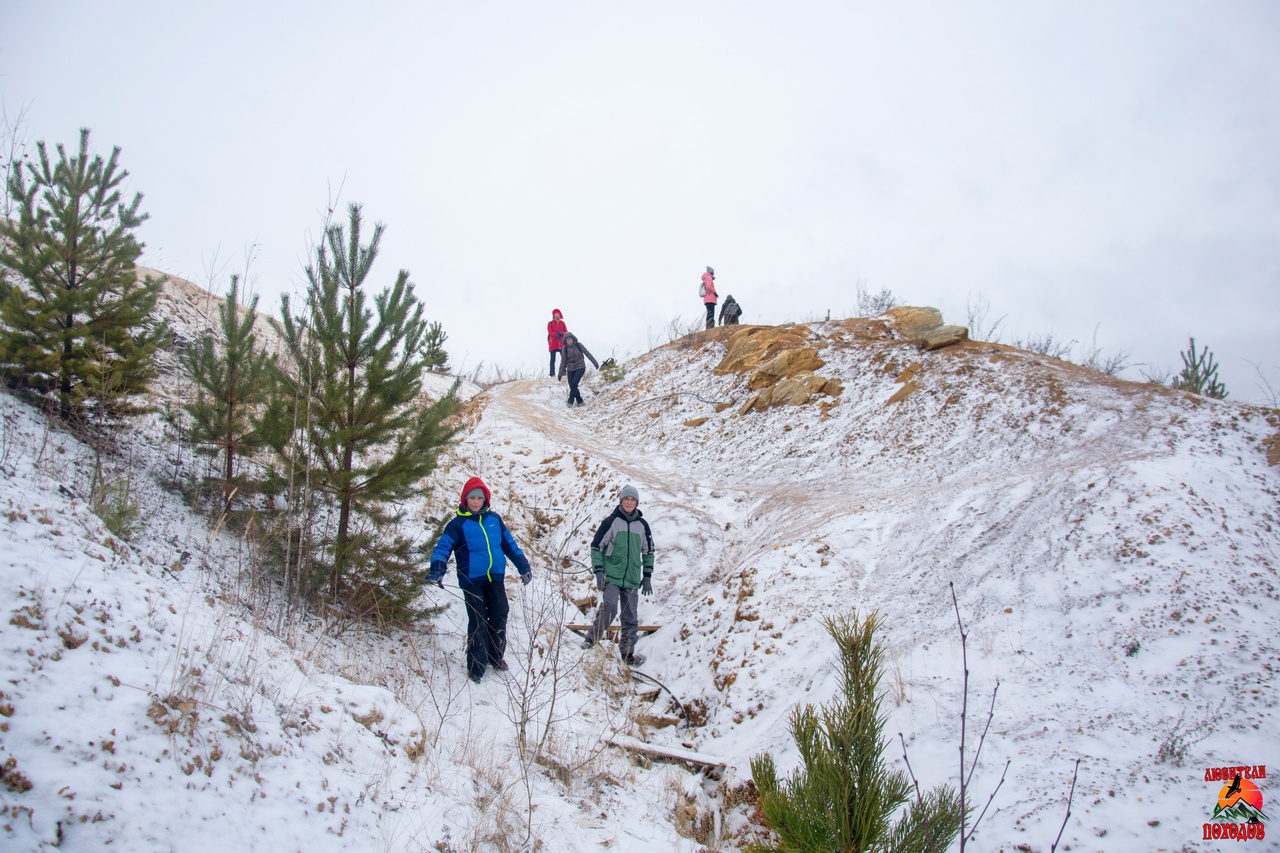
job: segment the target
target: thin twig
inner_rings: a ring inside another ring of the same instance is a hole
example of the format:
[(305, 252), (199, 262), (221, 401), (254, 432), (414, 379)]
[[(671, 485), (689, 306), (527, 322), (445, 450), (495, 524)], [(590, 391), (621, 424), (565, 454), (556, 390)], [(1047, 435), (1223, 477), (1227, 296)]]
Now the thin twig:
[(1000, 779), (980, 814), (969, 831), (969, 837), (973, 836), (980, 822), (1004, 781), (1007, 771), (1012, 759), (1007, 759)]
[(908, 774), (916, 793), (918, 803), (921, 807), (921, 816), (924, 821), (926, 830), (926, 837), (931, 853), (937, 853), (932, 826), (929, 820), (927, 811), (923, 809), (924, 803), (923, 797), (919, 783), (911, 767), (907, 754), (904, 736), (899, 731), (899, 736), (902, 746), (904, 762), (907, 768)]
[(971, 781), (972, 775), (976, 768), (985, 738), (994, 714), (994, 707), (999, 686), (999, 681), (997, 681), (993, 692), (988, 718), (985, 725), (976, 751), (969, 769), (969, 775), (965, 782), (967, 787)]
[(1066, 813), (1058, 834), (1054, 842), (1051, 846), (1050, 853), (1055, 851), (1071, 815), (1071, 805), (1076, 784), (1080, 759), (1076, 758), (1072, 782), (1068, 797)]
[(647, 403), (671, 399), (678, 400), (681, 395), (693, 397), (702, 402), (714, 405), (719, 405), (727, 401), (709, 400), (695, 393), (684, 391), (686, 392), (675, 392), (670, 394), (639, 400), (623, 408), (622, 411), (625, 412), (640, 405)]
[(961, 827), (959, 848), (960, 853), (964, 853), (967, 836), (967, 810), (965, 760), (965, 741), (967, 712), (968, 672), (967, 661), (967, 636), (964, 631), (953, 582), (949, 582), (950, 589), (962, 645), (962, 666), (963, 670), (962, 693), (962, 706), (960, 716), (960, 733), (959, 756), (960, 761), (959, 780), (959, 795), (961, 810)]

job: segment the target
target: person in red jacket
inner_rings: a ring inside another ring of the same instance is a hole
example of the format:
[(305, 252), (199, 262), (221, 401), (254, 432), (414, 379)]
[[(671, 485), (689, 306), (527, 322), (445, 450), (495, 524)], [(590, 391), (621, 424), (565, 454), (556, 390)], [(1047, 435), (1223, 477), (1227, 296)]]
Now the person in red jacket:
[(563, 340), (567, 330), (567, 326), (563, 320), (561, 311), (557, 308), (552, 310), (552, 318), (547, 325), (548, 347), (550, 355), (550, 376), (556, 376), (556, 355), (563, 351)]

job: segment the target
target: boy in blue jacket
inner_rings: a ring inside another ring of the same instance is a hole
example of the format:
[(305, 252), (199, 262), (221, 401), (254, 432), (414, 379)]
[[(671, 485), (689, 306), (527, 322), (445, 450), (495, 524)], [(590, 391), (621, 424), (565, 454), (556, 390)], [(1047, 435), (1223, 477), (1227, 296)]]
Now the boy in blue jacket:
[(460, 505), (454, 518), (448, 523), (433, 549), (427, 582), (442, 586), (450, 554), (455, 557), (459, 588), (463, 593), (468, 619), (466, 658), (470, 681), (479, 683), (488, 665), (505, 672), (506, 625), (509, 609), (504, 586), (506, 564), (508, 557), (516, 566), (525, 585), (533, 579), (530, 564), (499, 515), (490, 509), (491, 492), (480, 477), (471, 477), (462, 489)]

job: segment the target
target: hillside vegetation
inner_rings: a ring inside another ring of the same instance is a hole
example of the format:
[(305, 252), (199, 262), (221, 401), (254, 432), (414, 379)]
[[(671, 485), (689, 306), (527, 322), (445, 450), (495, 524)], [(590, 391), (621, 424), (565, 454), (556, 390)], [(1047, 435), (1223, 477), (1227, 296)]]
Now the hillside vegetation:
[[(956, 780), (964, 681), (952, 583), (968, 635), (970, 752), (1000, 682), (972, 794), (980, 802), (1009, 771), (970, 848), (1047, 850), (1062, 823), (1075, 760), (1082, 764), (1062, 850), (1196, 849), (1221, 786), (1204, 782), (1204, 767), (1263, 763), (1280, 743), (1275, 715), (1280, 582), (1276, 569), (1280, 412), (1109, 378), (1055, 359), (976, 341), (924, 352), (888, 318), (697, 331), (632, 360), (616, 383), (589, 372), (584, 408), (566, 408), (564, 386), (546, 377), (469, 389), (463, 436), (406, 514), (419, 541), (430, 542), (468, 475), (482, 475), (536, 571), (530, 587), (509, 583), (512, 673), (469, 686), (460, 661), (465, 618), (451, 581), (422, 595), (448, 607), (436, 620), (387, 637), (340, 618), (288, 610), (262, 577), (259, 547), (211, 528), (162, 485), (185, 457), (157, 417), (121, 444), (118, 464), (147, 510), (131, 542), (111, 536), (77, 496), (77, 470), (90, 451), (6, 395), (0, 456), (0, 538), (8, 544), (0, 735), (4, 837), (17, 848), (201, 849), (213, 837), (232, 849), (733, 850), (759, 832), (747, 782), (750, 758), (768, 750), (784, 773), (798, 760), (785, 721), (797, 702), (826, 702), (836, 689), (836, 656), (822, 617), (877, 610), (888, 655), (887, 733), (899, 733), (923, 787)], [(636, 486), (658, 546), (654, 596), (641, 602), (641, 623), (660, 628), (639, 642), (650, 681), (629, 679), (608, 642), (584, 653), (566, 624), (588, 621), (595, 599), (587, 567), (590, 536), (627, 482)], [(722, 771), (698, 772), (699, 763), (660, 763), (607, 745), (623, 736), (725, 763)], [(208, 317), (187, 292), (188, 317), (169, 317), (176, 331)], [(160, 395), (181, 393), (171, 373)]]

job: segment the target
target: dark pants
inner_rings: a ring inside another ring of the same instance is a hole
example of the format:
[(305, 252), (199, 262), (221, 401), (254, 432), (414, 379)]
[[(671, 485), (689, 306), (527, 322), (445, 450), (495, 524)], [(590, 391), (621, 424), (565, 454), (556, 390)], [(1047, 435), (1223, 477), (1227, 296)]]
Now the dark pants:
[(550, 365), (549, 367), (550, 371), (549, 375), (553, 377), (556, 375), (556, 358), (557, 354), (562, 354), (562, 350), (550, 350)]
[(619, 644), (619, 654), (625, 658), (634, 652), (638, 636), (638, 590), (624, 588), (609, 582), (605, 587), (597, 613), (592, 625), (587, 634), (589, 640), (597, 642), (605, 635), (610, 624), (621, 608), (621, 628)]
[(715, 327), (715, 315), (716, 305), (712, 301), (711, 303), (706, 303), (706, 329), (711, 329)]
[(576, 403), (582, 404), (583, 400), (579, 391), (579, 383), (585, 372), (585, 367), (580, 369), (568, 370), (567, 375), (569, 390), (568, 404)]
[(502, 660), (505, 654), (506, 638), (505, 632), (509, 609), (502, 576), (462, 587), (468, 620), (466, 655), (469, 676), (482, 676), (487, 666)]

